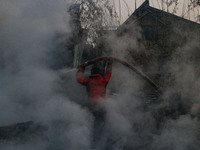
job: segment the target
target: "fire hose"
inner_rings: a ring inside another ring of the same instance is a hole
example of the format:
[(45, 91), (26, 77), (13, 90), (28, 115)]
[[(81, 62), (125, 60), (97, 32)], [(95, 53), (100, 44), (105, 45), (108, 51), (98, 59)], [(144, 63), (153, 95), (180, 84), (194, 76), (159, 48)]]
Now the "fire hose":
[(101, 57), (95, 58), (91, 60), (84, 62), (86, 63), (81, 64), (76, 68), (79, 68), (85, 66), (85, 67), (93, 64), (99, 61), (106, 60), (112, 60), (118, 62), (134, 71), (137, 75), (138, 75), (153, 87), (158, 93), (160, 96), (162, 93), (162, 91), (160, 87), (156, 84), (145, 74), (141, 71), (136, 68), (135, 66), (131, 65), (125, 61), (122, 60), (114, 57), (108, 56), (110, 57)]

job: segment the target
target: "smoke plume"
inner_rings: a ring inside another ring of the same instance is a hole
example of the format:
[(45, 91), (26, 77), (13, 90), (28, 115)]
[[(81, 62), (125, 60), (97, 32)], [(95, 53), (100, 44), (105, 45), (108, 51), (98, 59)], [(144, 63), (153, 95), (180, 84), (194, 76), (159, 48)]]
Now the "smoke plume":
[[(196, 150), (200, 148), (199, 142), (199, 122), (197, 118), (192, 118), (189, 112), (196, 115), (198, 112), (197, 107), (199, 103), (199, 81), (197, 69), (199, 65), (193, 61), (185, 62), (188, 57), (198, 56), (199, 42), (195, 37), (189, 40), (179, 47), (173, 55), (173, 59), (168, 62), (166, 67), (173, 76), (175, 86), (165, 88), (162, 103), (150, 105), (141, 92), (144, 82), (136, 75), (119, 64), (114, 63), (112, 76), (107, 88), (106, 109), (106, 119), (100, 134), (100, 140), (93, 144), (95, 118), (87, 107), (87, 97), (85, 88), (77, 83), (75, 77), (75, 71), (69, 72), (62, 72), (62, 79), (58, 71), (51, 69), (50, 64), (52, 60), (49, 55), (53, 51), (57, 50), (55, 39), (58, 33), (65, 33), (70, 32), (70, 28), (67, 22), (69, 17), (67, 13), (67, 9), (70, 3), (62, 0), (25, 0), (0, 0), (0, 7), (0, 92), (0, 126), (7, 126), (18, 123), (31, 121), (42, 126), (32, 130), (36, 133), (17, 139), (12, 139), (8, 141), (0, 140), (0, 149), (5, 150), (33, 150), (37, 149), (42, 150), (87, 150), (94, 149), (99, 150), (106, 149), (121, 150), (119, 149), (156, 150), (183, 150), (192, 149)], [(107, 38), (108, 49), (113, 51), (110, 54), (132, 62), (135, 62), (129, 54), (130, 50), (134, 48), (134, 52), (144, 51), (144, 47), (138, 45), (136, 37), (141, 37), (136, 31), (141, 29), (135, 27), (129, 34), (135, 35), (134, 39), (130, 41), (130, 36), (124, 36), (120, 38), (113, 36)], [(166, 115), (162, 110), (169, 107), (174, 111), (181, 104), (188, 112), (180, 114), (175, 111), (175, 117)], [(174, 92), (182, 99), (175, 101)], [(41, 133), (36, 131), (42, 129)], [(200, 57), (193, 57), (197, 59)]]
[(50, 59), (49, 55), (51, 52), (56, 50), (56, 45), (55, 38), (58, 33), (63, 33), (70, 32), (70, 29), (67, 23), (68, 19), (67, 9), (70, 4), (62, 0), (55, 1), (51, 0), (38, 0), (34, 1), (30, 0), (9, 1), (5, 0), (0, 0), (0, 50), (1, 55), (0, 82), (0, 126), (8, 126), (13, 124), (26, 122), (30, 120), (47, 128), (41, 133), (30, 135), (23, 140), (17, 139), (6, 142), (1, 140), (0, 145), (0, 149), (5, 150), (11, 149), (16, 150), (30, 149), (31, 150), (39, 149), (44, 150), (48, 149), (57, 150), (63, 149), (72, 150), (84, 149), (86, 150), (90, 149), (91, 125), (92, 119), (93, 119), (86, 109), (84, 109), (78, 104), (69, 99), (68, 94), (62, 90), (64, 88), (59, 84), (62, 82), (57, 72), (49, 67)]

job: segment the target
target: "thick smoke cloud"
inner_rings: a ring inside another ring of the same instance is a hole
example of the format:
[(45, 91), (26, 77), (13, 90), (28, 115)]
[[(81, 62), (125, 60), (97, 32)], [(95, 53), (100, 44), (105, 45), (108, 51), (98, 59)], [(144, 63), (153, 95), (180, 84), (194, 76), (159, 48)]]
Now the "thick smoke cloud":
[[(3, 108), (1, 114), (3, 118), (5, 114), (10, 114), (5, 118), (26, 119), (32, 115), (31, 112), (27, 113), (26, 109), (36, 109), (39, 103), (41, 104), (53, 95), (54, 87), (56, 86), (55, 82), (58, 78), (55, 73), (47, 68), (45, 62), (47, 59), (47, 52), (51, 50), (52, 44), (52, 39), (55, 33), (59, 31), (66, 31), (66, 26), (63, 21), (63, 16), (60, 10), (64, 10), (61, 1), (54, 5), (53, 1), (42, 1), (44, 2), (38, 1), (33, 2), (31, 1), (1, 1), (1, 7), (2, 15), (0, 32), (2, 64), (1, 73), (1, 89), (2, 103), (6, 104), (0, 106)], [(17, 120), (7, 119), (2, 119), (1, 125), (15, 122)], [(13, 103), (17, 105), (12, 105), (6, 103)], [(9, 113), (9, 111), (13, 111), (13, 113)], [(26, 115), (19, 115), (20, 113)]]
[[(189, 28), (183, 33), (186, 35), (182, 35), (183, 31), (181, 31), (175, 27), (172, 27), (173, 32), (177, 34), (177, 37), (183, 37), (187, 39), (172, 53), (172, 60), (170, 58), (163, 68), (171, 75), (169, 78), (162, 78), (167, 82), (172, 84), (163, 87), (163, 93), (160, 103), (150, 104), (145, 100), (138, 96), (141, 88), (144, 84), (144, 82), (126, 69), (115, 63), (114, 66), (113, 75), (108, 87), (111, 89), (111, 93), (116, 96), (109, 99), (107, 104), (108, 120), (107, 128), (109, 128), (110, 136), (115, 139), (116, 143), (120, 143), (117, 147), (119, 148), (121, 143), (126, 149), (153, 150), (164, 150), (199, 149), (198, 139), (199, 141), (199, 120), (195, 117), (199, 116), (199, 70), (199, 50), (200, 46), (199, 42), (199, 38), (197, 34), (193, 32), (188, 32)], [(130, 28), (134, 31), (128, 30), (129, 32), (119, 37), (114, 35), (105, 38), (108, 42), (108, 46), (112, 51), (110, 54), (133, 63), (134, 61), (130, 54), (131, 49), (135, 54), (139, 51), (147, 51), (146, 56), (151, 57), (148, 53), (149, 51), (137, 43), (136, 38), (135, 41), (133, 35), (138, 38), (142, 37), (136, 31), (140, 30), (137, 26)], [(149, 73), (157, 72), (157, 64), (150, 64), (152, 65)], [(172, 41), (180, 40), (175, 37), (170, 37)], [(121, 137), (117, 141), (117, 137)]]
[[(195, 40), (186, 43), (176, 52), (181, 53), (180, 60), (177, 64), (176, 54), (175, 52), (173, 61), (168, 62), (167, 67), (175, 77), (176, 85), (174, 89), (166, 90), (163, 97), (164, 101), (158, 105), (153, 105), (146, 109), (145, 101), (139, 96), (140, 90), (144, 83), (130, 71), (114, 62), (113, 74), (107, 89), (108, 95), (106, 102), (106, 109), (107, 115), (104, 127), (100, 139), (95, 146), (92, 144), (94, 118), (85, 106), (87, 102), (87, 97), (85, 93), (85, 88), (77, 84), (75, 80), (75, 72), (62, 72), (64, 80), (61, 79), (59, 73), (49, 67), (49, 54), (56, 49), (55, 37), (57, 33), (63, 33), (70, 32), (67, 22), (68, 20), (67, 7), (71, 4), (62, 0), (37, 0), (33, 1), (29, 0), (0, 0), (0, 7), (0, 88), (0, 126), (5, 126), (21, 122), (25, 122), (30, 120), (45, 127), (42, 131), (22, 140), (18, 139), (7, 141), (0, 141), (0, 149), (5, 150), (24, 150), (28, 149), (33, 150), (37, 149), (44, 150), (88, 150), (92, 148), (101, 150), (107, 147), (115, 150), (124, 148), (142, 150), (176, 150), (199, 149), (198, 139), (199, 123), (197, 119), (187, 114), (175, 119), (164, 117), (161, 126), (158, 131), (154, 113), (163, 106), (169, 105), (173, 100), (170, 96), (176, 88), (181, 93), (182, 101), (185, 107), (195, 114), (197, 113), (197, 106), (199, 103), (199, 97), (198, 93), (199, 85), (199, 80), (195, 72), (196, 69), (194, 63), (185, 63), (185, 57), (189, 57), (191, 51), (195, 54), (199, 48), (199, 42)], [(112, 50), (111, 54), (134, 63), (134, 61), (128, 54), (130, 49), (137, 51), (143, 51), (145, 48), (138, 45), (136, 39), (131, 41), (129, 36), (125, 36), (120, 39), (114, 36), (107, 38), (108, 46)], [(138, 36), (136, 31), (140, 29), (136, 26), (130, 34)]]
[(86, 109), (81, 108), (81, 106), (70, 100), (60, 83), (62, 82), (57, 72), (49, 68), (49, 54), (57, 49), (55, 39), (57, 33), (63, 33), (70, 32), (70, 29), (67, 23), (69, 17), (67, 13), (67, 9), (70, 3), (62, 0), (55, 1), (51, 0), (38, 0), (34, 1), (30, 0), (21, 0), (17, 1), (11, 0), (0, 0), (0, 51), (1, 55), (0, 82), (0, 126), (6, 126), (31, 120), (45, 127), (46, 129), (37, 135), (29, 135), (23, 140), (17, 139), (6, 142), (2, 141), (0, 143), (0, 149), (5, 150), (11, 149), (16, 150), (28, 149), (33, 150), (37, 149), (44, 150), (48, 149), (57, 150), (71, 149), (73, 150), (84, 149), (88, 150), (90, 146), (91, 128), (91, 124), (93, 119)]

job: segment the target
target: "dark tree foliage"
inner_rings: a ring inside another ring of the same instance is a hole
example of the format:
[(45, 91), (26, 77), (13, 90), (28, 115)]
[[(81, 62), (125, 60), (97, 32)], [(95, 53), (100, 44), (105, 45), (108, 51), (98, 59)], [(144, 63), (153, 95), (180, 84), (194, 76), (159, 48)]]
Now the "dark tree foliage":
[(108, 26), (115, 26), (117, 21), (116, 20), (117, 17), (112, 5), (109, 1), (110, 0), (80, 0), (76, 2), (79, 4), (80, 4), (80, 20), (81, 26), (86, 32), (86, 42), (94, 46), (96, 45), (96, 40), (101, 34), (103, 29)]
[[(82, 62), (85, 61), (84, 56), (87, 56), (87, 59), (91, 59), (97, 55), (99, 56), (101, 52), (97, 50), (97, 48), (98, 42), (100, 38), (104, 33), (104, 29), (111, 26), (116, 26), (117, 22), (117, 17), (112, 5), (109, 0), (77, 0), (76, 3), (71, 6), (69, 11), (71, 16), (71, 21), (72, 35), (73, 45), (74, 43), (73, 49), (74, 59), (73, 66), (76, 66)], [(91, 57), (89, 56), (92, 55)]]

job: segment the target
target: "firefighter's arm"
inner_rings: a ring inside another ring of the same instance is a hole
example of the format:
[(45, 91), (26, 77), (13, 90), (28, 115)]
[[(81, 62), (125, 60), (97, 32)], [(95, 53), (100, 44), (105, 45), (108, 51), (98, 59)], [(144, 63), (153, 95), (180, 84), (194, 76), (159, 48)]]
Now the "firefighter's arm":
[(77, 82), (84, 84), (84, 83), (88, 82), (88, 78), (86, 78), (83, 76), (84, 68), (85, 67), (79, 67), (77, 72), (76, 75)]
[(105, 79), (107, 82), (109, 81), (112, 73), (112, 60), (109, 60), (107, 66), (106, 72)]

